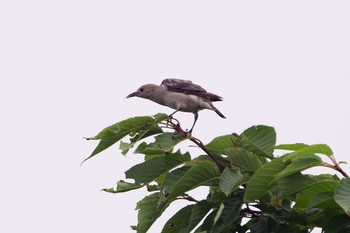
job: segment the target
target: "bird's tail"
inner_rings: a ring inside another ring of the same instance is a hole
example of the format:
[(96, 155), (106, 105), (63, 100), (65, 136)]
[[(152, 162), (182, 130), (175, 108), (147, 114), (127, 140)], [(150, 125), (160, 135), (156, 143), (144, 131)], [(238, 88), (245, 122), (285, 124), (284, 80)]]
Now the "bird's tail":
[(213, 109), (220, 117), (225, 118), (226, 118), (218, 109), (213, 106)]

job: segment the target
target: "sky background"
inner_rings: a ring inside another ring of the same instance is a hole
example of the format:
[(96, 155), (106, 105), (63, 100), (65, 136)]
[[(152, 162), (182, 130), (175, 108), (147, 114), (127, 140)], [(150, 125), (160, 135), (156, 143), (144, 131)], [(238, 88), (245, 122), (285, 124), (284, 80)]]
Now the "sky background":
[[(81, 166), (81, 162), (92, 152), (98, 142), (86, 141), (82, 138), (93, 136), (105, 127), (129, 117), (165, 112), (170, 114), (172, 110), (143, 99), (124, 99), (144, 83), (159, 83), (165, 78), (173, 77), (192, 80), (206, 89), (223, 97), (225, 101), (214, 104), (228, 119), (222, 119), (210, 111), (201, 111), (193, 134), (206, 143), (216, 136), (235, 132), (239, 133), (256, 123), (275, 127), (279, 143), (303, 142), (308, 144), (327, 143), (333, 150), (337, 159), (349, 162), (350, 118), (350, 1), (177, 1), (17, 1), (0, 1), (0, 71), (1, 131), (0, 198), (1, 232), (132, 232), (129, 226), (137, 223), (136, 203), (147, 193), (144, 189), (125, 194), (113, 195), (99, 191), (114, 186), (117, 181), (125, 178), (124, 171), (141, 160), (140, 155), (129, 154), (125, 157), (120, 154), (118, 146), (114, 146)], [(165, 222), (183, 203), (171, 207), (149, 232), (158, 233)], [(191, 127), (193, 114), (181, 113), (176, 116), (185, 127)], [(314, 173), (329, 172), (333, 174), (331, 170), (317, 168), (310, 171)], [(343, 165), (344, 170), (350, 173), (350, 165)], [(202, 152), (191, 149), (195, 156)], [(184, 143), (181, 147), (185, 152), (188, 148)]]

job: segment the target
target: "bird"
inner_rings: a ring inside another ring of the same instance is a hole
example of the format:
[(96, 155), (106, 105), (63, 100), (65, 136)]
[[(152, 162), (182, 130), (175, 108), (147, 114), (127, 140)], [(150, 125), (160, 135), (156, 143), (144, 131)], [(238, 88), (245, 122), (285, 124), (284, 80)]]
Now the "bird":
[(176, 113), (180, 111), (185, 112), (194, 113), (194, 122), (189, 132), (191, 133), (198, 119), (198, 111), (205, 109), (211, 110), (216, 112), (221, 118), (227, 118), (211, 103), (217, 101), (221, 101), (224, 99), (222, 97), (212, 93), (208, 92), (203, 88), (196, 84), (192, 83), (192, 81), (179, 79), (175, 78), (169, 78), (163, 80), (160, 85), (150, 84), (146, 84), (141, 86), (134, 92), (128, 95), (126, 98), (134, 97), (138, 97), (150, 100), (157, 103), (161, 105), (167, 106), (176, 110), (168, 116), (171, 117)]

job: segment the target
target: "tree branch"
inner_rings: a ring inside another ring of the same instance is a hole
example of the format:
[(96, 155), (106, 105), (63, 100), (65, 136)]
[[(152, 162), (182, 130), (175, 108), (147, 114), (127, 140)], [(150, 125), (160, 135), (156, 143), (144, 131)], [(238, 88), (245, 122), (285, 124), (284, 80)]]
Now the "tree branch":
[[(168, 123), (170, 123), (172, 128), (183, 137), (186, 138), (188, 138), (190, 140), (203, 150), (213, 161), (218, 167), (218, 168), (223, 169), (225, 168), (225, 166), (221, 161), (217, 159), (213, 153), (207, 149), (203, 143), (198, 139), (192, 136), (190, 132), (185, 131), (182, 129), (178, 120), (174, 118), (169, 118)], [(175, 123), (173, 122), (174, 120), (175, 122)]]
[(191, 136), (189, 139), (193, 142), (205, 152), (214, 162), (220, 169), (224, 169), (225, 167), (223, 163), (215, 157), (215, 155), (207, 149), (203, 143), (198, 139), (194, 137)]
[(334, 165), (330, 164), (324, 162), (323, 164), (327, 167), (331, 168), (337, 171), (343, 175), (345, 177), (349, 177), (349, 175), (341, 168), (339, 164), (333, 156), (329, 156), (330, 160), (331, 160), (333, 164)]

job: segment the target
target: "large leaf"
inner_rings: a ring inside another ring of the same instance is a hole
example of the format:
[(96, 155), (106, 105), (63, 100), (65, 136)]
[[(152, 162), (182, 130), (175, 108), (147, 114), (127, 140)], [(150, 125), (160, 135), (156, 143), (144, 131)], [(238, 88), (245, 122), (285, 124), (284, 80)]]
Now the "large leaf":
[(238, 148), (233, 151), (231, 156), (230, 156), (232, 164), (241, 168), (244, 170), (248, 171), (253, 173), (254, 172), (258, 169), (264, 165), (262, 163), (258, 156), (250, 152), (243, 148)]
[(212, 233), (216, 233), (227, 232), (232, 228), (236, 228), (234, 223), (239, 219), (240, 215), (241, 208), (243, 203), (243, 193), (239, 190), (233, 194), (230, 198), (223, 203), (222, 202), (223, 206), (222, 210), (218, 211), (214, 221), (214, 224), (211, 230)]
[(170, 194), (168, 198), (171, 200), (182, 194), (195, 188), (205, 183), (219, 178), (220, 176), (220, 172), (216, 164), (211, 161), (204, 161), (194, 165), (184, 174), (180, 180), (178, 180), (169, 192), (170, 192)]
[(288, 144), (276, 146), (273, 148), (288, 150), (294, 150), (294, 152), (289, 154), (290, 157), (301, 156), (311, 154), (322, 154), (328, 156), (332, 156), (333, 154), (333, 152), (329, 146), (325, 144), (318, 144), (310, 145), (302, 144), (298, 143), (300, 144), (294, 144), (286, 145)]
[(138, 213), (138, 221), (137, 232), (140, 233), (146, 233), (151, 226), (155, 221), (162, 213), (164, 210), (166, 206), (166, 202), (164, 202), (164, 198), (165, 199), (163, 194), (159, 192), (153, 194), (146, 197), (145, 198), (138, 202), (136, 209), (139, 210)]
[(276, 141), (276, 133), (273, 127), (258, 125), (259, 126), (254, 126), (249, 128), (242, 133), (237, 139), (235, 143), (240, 146), (252, 152), (257, 155), (269, 158), (273, 158), (273, 146), (275, 145)]
[(324, 144), (314, 144), (316, 145), (311, 145), (308, 147), (302, 149), (295, 152), (295, 154), (308, 154), (313, 153), (322, 154), (327, 156), (331, 156), (333, 155), (333, 151), (332, 150), (328, 145)]
[(162, 184), (165, 192), (169, 193), (172, 189), (175, 184), (186, 174), (191, 167), (192, 166), (184, 166), (173, 170), (167, 174)]
[(309, 146), (309, 145), (302, 143), (296, 143), (294, 144), (283, 144), (277, 145), (273, 147), (274, 149), (287, 150), (296, 151), (304, 148)]
[(339, 208), (337, 204), (335, 203), (334, 198), (334, 193), (339, 182), (330, 180), (331, 181), (323, 181), (316, 183), (298, 194), (296, 199), (296, 203), (294, 207), (297, 209), (305, 209), (317, 207), (330, 208)]
[[(216, 210), (214, 210), (207, 216), (203, 222), (195, 231), (195, 233), (206, 233), (210, 232), (211, 229), (214, 224), (214, 220), (218, 213), (219, 212), (217, 208)], [(224, 209), (224, 204), (223, 207)]]
[(245, 193), (244, 200), (249, 202), (257, 199), (261, 197), (271, 189), (270, 183), (275, 179), (275, 174), (276, 174), (282, 171), (288, 165), (288, 161), (284, 161), (284, 157), (283, 156), (281, 157), (273, 160), (257, 170), (250, 179), (247, 184), (246, 192)]
[(287, 198), (293, 194), (294, 194), (303, 190), (318, 182), (316, 179), (308, 175), (304, 175), (300, 173), (294, 173), (294, 174), (286, 176), (281, 178), (276, 181), (276, 185), (273, 187), (272, 191), (282, 197), (286, 197)]
[(158, 133), (160, 129), (155, 130), (158, 123), (167, 119), (169, 117), (165, 114), (157, 114), (152, 117), (150, 116), (143, 116), (130, 118), (117, 123), (106, 128), (100, 132), (100, 133), (93, 137), (88, 138), (88, 140), (101, 140), (97, 146), (90, 156), (83, 161), (84, 162), (104, 150), (111, 146), (126, 136), (130, 134), (135, 135), (141, 130), (144, 134), (148, 131), (146, 130), (151, 130)]
[(189, 153), (183, 154), (177, 152), (173, 154), (165, 154), (162, 156), (153, 158), (146, 161), (140, 164), (134, 166), (125, 172), (127, 178), (134, 179), (136, 184), (148, 183), (177, 166), (186, 162), (190, 160), (191, 158)]
[(273, 218), (265, 216), (263, 216), (259, 218), (252, 219), (250, 223), (250, 229), (252, 233), (272, 233), (277, 231), (279, 225)]
[(338, 215), (330, 219), (326, 226), (323, 229), (325, 233), (346, 233), (350, 232), (350, 217), (346, 215)]
[(337, 188), (336, 187), (335, 197), (334, 195), (335, 200), (342, 209), (350, 216), (350, 178), (345, 178), (341, 180)]
[(229, 155), (231, 151), (234, 147), (234, 140), (237, 138), (231, 134), (229, 135), (225, 135), (214, 138), (211, 142), (206, 145), (206, 148), (212, 152), (216, 154), (222, 154)]
[(191, 232), (191, 231), (205, 216), (209, 211), (211, 209), (211, 205), (210, 205), (205, 201), (201, 201), (193, 205), (189, 205), (183, 208), (167, 221), (163, 228), (162, 233), (166, 233)]
[(289, 157), (291, 161), (291, 163), (283, 170), (277, 174), (276, 175), (276, 179), (295, 173), (302, 171), (315, 166), (322, 166), (322, 162), (321, 158), (316, 155), (310, 154), (306, 154), (302, 156), (297, 155), (299, 156), (297, 158)]
[(221, 190), (228, 196), (231, 193), (241, 185), (249, 178), (241, 174), (240, 169), (225, 168), (221, 176), (219, 185)]

